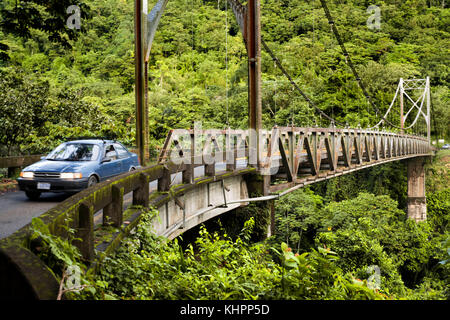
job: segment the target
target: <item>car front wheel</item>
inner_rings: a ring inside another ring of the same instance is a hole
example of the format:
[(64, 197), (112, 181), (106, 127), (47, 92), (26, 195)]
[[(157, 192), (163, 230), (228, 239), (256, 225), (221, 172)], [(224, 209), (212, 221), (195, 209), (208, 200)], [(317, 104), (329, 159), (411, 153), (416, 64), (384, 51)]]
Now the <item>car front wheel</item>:
[(31, 200), (38, 200), (41, 194), (41, 192), (37, 191), (26, 191), (25, 193), (27, 197)]
[(88, 181), (88, 185), (87, 186), (88, 188), (98, 183), (98, 181), (96, 177), (95, 176), (91, 176)]

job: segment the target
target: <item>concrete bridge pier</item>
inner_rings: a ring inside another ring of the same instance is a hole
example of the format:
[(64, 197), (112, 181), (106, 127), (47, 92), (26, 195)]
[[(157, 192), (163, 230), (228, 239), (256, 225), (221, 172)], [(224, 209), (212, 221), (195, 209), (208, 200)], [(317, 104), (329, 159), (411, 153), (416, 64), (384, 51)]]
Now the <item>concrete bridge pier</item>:
[(427, 212), (426, 202), (425, 177), (425, 171), (424, 166), (426, 162), (428, 157), (417, 157), (411, 159), (407, 161), (407, 181), (408, 186), (407, 195), (407, 210), (408, 218), (414, 219), (417, 223), (418, 222), (426, 220)]

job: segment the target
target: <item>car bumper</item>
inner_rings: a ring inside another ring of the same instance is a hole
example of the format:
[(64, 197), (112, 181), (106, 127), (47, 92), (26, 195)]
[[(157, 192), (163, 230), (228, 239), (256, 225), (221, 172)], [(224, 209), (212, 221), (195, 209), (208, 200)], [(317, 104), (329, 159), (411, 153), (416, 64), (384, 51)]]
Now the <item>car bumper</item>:
[[(28, 191), (51, 192), (78, 192), (86, 188), (87, 188), (88, 180), (87, 178), (83, 179), (44, 179), (18, 178), (17, 181), (18, 181), (19, 189), (23, 191)], [(50, 184), (50, 189), (38, 189), (38, 182)]]

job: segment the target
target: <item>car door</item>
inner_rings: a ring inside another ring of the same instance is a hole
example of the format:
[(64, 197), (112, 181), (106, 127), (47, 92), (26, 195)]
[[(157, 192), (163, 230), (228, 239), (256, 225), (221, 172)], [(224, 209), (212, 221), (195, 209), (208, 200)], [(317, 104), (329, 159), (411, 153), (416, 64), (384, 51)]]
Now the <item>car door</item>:
[(113, 145), (118, 154), (118, 157), (121, 163), (121, 172), (127, 172), (130, 170), (131, 164), (129, 152), (127, 151), (125, 147), (124, 147), (119, 143), (114, 143)]
[(100, 165), (99, 172), (103, 180), (112, 177), (121, 173), (122, 172), (121, 161), (118, 156), (117, 152), (114, 148), (112, 144), (106, 144), (103, 151), (103, 156)]

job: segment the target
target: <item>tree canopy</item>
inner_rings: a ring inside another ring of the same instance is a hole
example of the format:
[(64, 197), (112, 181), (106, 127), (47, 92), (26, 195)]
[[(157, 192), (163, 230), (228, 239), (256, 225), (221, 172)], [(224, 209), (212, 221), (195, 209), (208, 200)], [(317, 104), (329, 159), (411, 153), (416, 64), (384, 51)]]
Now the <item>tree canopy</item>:
[[(0, 10), (0, 67), (11, 70), (22, 69), (21, 75), (49, 82), (48, 96), (56, 100), (59, 92), (69, 89), (79, 92), (78, 99), (95, 107), (103, 119), (101, 125), (117, 131), (119, 139), (134, 144), (134, 61), (133, 0), (38, 1), (3, 1)], [(203, 122), (203, 127), (223, 128), (228, 125), (235, 128), (248, 128), (246, 50), (237, 23), (229, 6), (226, 12), (225, 1), (199, 0), (182, 1), (174, 0), (168, 4), (155, 36), (149, 64), (149, 125), (150, 147), (161, 145), (169, 128), (188, 128), (194, 120)], [(380, 29), (374, 29), (366, 26), (370, 15), (367, 1), (329, 1), (328, 6), (353, 61), (374, 102), (382, 111), (386, 110), (393, 97), (399, 78), (431, 77), (433, 117), (432, 132), (442, 138), (449, 136), (449, 115), (446, 111), (449, 99), (449, 11), (441, 1), (391, 1), (379, 3), (380, 13)], [(297, 83), (323, 111), (343, 123), (347, 122), (352, 126), (374, 124), (377, 115), (368, 105), (347, 64), (337, 41), (331, 31), (320, 2), (299, 0), (285, 1), (265, 0), (261, 2), (262, 36)], [(293, 122), (296, 126), (329, 126), (291, 86), (266, 51), (262, 52), (262, 66), (263, 125), (268, 128), (275, 124), (282, 125)], [(81, 12), (81, 30), (69, 29), (66, 24), (69, 15), (66, 10), (72, 4), (79, 5)], [(30, 139), (23, 132), (15, 142), (24, 151)], [(71, 124), (65, 126), (92, 130), (92, 124)], [(48, 131), (33, 130), (34, 139), (41, 139), (38, 135)]]

